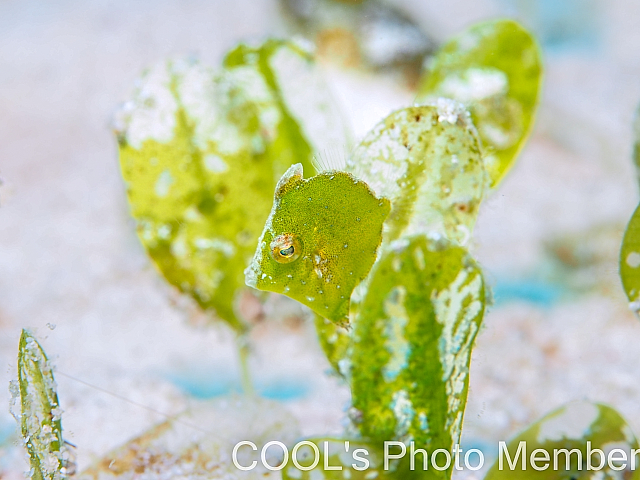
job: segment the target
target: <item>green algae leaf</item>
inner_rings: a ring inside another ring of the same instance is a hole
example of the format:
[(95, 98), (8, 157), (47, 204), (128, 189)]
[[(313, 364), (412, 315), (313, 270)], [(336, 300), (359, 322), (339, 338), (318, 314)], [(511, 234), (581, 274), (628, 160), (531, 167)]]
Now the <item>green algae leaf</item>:
[[(592, 452), (596, 449), (601, 449), (607, 457), (612, 450), (619, 449), (625, 452), (628, 463), (630, 463), (629, 450), (638, 448), (638, 443), (628, 424), (617, 411), (605, 405), (583, 401), (568, 404), (546, 415), (506, 444), (506, 454), (503, 450), (485, 478), (489, 480), (507, 479), (512, 480), (542, 479), (555, 480), (572, 479), (576, 480), (597, 478), (602, 479), (616, 479), (621, 478), (636, 479), (640, 477), (639, 471), (613, 471), (606, 462), (601, 466), (601, 458), (598, 452), (593, 453), (589, 459), (588, 446)], [(534, 456), (541, 459), (534, 464), (543, 471), (534, 470), (531, 458), (535, 449), (542, 449)], [(516, 460), (516, 455), (521, 445), (523, 449)], [(621, 452), (614, 453), (615, 458), (620, 458)], [(600, 471), (588, 470), (589, 466)], [(522, 470), (524, 459), (526, 470)], [(620, 465), (614, 462), (614, 466)]]
[(276, 186), (274, 205), (258, 243), (254, 258), (246, 272), (246, 284), (257, 289), (284, 294), (306, 305), (318, 314), (339, 324), (347, 324), (351, 294), (355, 287), (366, 278), (376, 259), (377, 251), (382, 239), (382, 226), (390, 210), (389, 200), (375, 196), (365, 183), (344, 172), (332, 171), (324, 172), (304, 180), (302, 164), (295, 164), (287, 171)]
[(620, 271), (620, 275), (624, 289), (630, 302), (630, 307), (636, 314), (640, 314), (640, 205), (634, 212), (627, 226), (623, 239), (620, 255), (619, 267)]
[(425, 56), (433, 52), (435, 43), (418, 25), (415, 19), (408, 16), (388, 2), (377, 0), (310, 0), (302, 2), (298, 0), (279, 0), (284, 12), (295, 24), (295, 30), (301, 35), (314, 40), (320, 57), (344, 67), (350, 68), (385, 69), (394, 68), (396, 72), (404, 74), (408, 79), (419, 73), (420, 66)]
[[(132, 213), (137, 221), (140, 239), (163, 276), (172, 284), (195, 299), (202, 308), (212, 310), (239, 332), (246, 327), (236, 315), (235, 304), (239, 289), (244, 287), (243, 270), (250, 261), (262, 226), (268, 216), (276, 182), (294, 160), (312, 170), (311, 158), (319, 143), (346, 142), (345, 130), (309, 54), (296, 45), (279, 41), (269, 41), (257, 48), (239, 47), (228, 55), (223, 68), (216, 72), (197, 63), (182, 61), (168, 62), (149, 71), (142, 79), (133, 99), (121, 110), (117, 126), (121, 165)], [(290, 82), (296, 75), (306, 80), (305, 91)], [(305, 97), (308, 101), (308, 114), (300, 109)]]
[(444, 45), (429, 63), (418, 90), (417, 102), (428, 101), (438, 97), (453, 98), (468, 107), (483, 144), (483, 152), (492, 187), (496, 186), (511, 168), (531, 131), (539, 98), (542, 76), (542, 63), (540, 50), (532, 35), (517, 23), (511, 20), (497, 20), (476, 25)]
[(314, 67), (312, 54), (306, 49), (306, 45), (286, 41), (271, 39), (257, 47), (241, 44), (227, 55), (224, 61), (224, 67), (232, 70), (250, 68), (257, 69), (272, 93), (281, 115), (274, 141), (279, 157), (273, 160), (280, 163), (276, 180), (293, 163), (302, 163), (306, 169), (312, 156), (330, 149), (346, 149), (352, 144), (350, 134), (339, 109), (326, 86), (321, 75)]
[(295, 455), (298, 466), (293, 461), (293, 448), (289, 448), (290, 452), (287, 464), (282, 471), (282, 480), (315, 480), (319, 478), (326, 480), (358, 480), (400, 478), (409, 478), (405, 476), (399, 476), (398, 472), (384, 469), (383, 449), (381, 444), (377, 444), (360, 440), (351, 440), (331, 438), (309, 438), (300, 442)]
[(18, 383), (17, 387), (21, 405), (21, 413), (20, 417), (21, 429), (29, 456), (31, 469), (30, 476), (33, 480), (59, 480), (67, 478), (66, 465), (66, 454), (62, 437), (61, 414), (51, 365), (41, 346), (29, 332), (23, 329), (19, 344), (18, 361)]
[(327, 359), (337, 374), (343, 375), (342, 371), (344, 370), (345, 366), (344, 360), (351, 341), (351, 330), (341, 325), (335, 323), (315, 313), (314, 320), (316, 331), (320, 345)]
[(438, 233), (462, 244), (468, 239), (475, 223), (479, 205), (483, 197), (486, 177), (477, 138), (468, 113), (461, 105), (451, 100), (440, 99), (433, 105), (407, 108), (394, 112), (374, 127), (357, 147), (346, 165), (346, 170), (367, 183), (377, 195), (387, 198), (391, 201), (392, 211), (385, 225), (385, 242), (404, 236)]
[[(384, 253), (371, 275), (366, 295), (357, 303), (353, 337), (349, 358), (351, 367), (348, 377), (351, 385), (353, 406), (351, 419), (363, 437), (376, 441), (393, 440), (412, 441), (431, 452), (437, 448), (451, 449), (459, 440), (468, 387), (470, 358), (474, 340), (482, 322), (485, 304), (485, 290), (481, 271), (464, 248), (441, 241), (433, 242), (422, 235), (392, 243)], [(438, 472), (435, 478), (446, 478), (445, 472)]]

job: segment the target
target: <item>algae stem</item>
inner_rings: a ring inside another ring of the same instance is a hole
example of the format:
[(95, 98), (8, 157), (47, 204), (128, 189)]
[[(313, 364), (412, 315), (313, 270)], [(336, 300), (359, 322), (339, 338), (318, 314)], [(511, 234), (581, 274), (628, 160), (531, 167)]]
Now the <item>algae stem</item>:
[(255, 389), (252, 380), (249, 368), (249, 363), (250, 345), (246, 333), (240, 334), (235, 338), (238, 348), (242, 389), (247, 396), (255, 396)]

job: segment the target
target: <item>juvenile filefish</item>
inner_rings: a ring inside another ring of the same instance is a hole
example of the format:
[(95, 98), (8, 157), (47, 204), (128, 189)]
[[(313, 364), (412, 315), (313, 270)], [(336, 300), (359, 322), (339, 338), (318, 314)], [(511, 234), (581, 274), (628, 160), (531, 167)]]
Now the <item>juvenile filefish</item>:
[(373, 265), (382, 239), (383, 224), (391, 209), (389, 200), (375, 195), (366, 183), (345, 172), (326, 171), (304, 180), (302, 164), (295, 164), (287, 170), (276, 186), (274, 204), (259, 241), (253, 260), (245, 272), (246, 284), (257, 289), (284, 294), (306, 305), (321, 316), (340, 324), (348, 323), (349, 304), (352, 291), (367, 276)]
[(436, 104), (410, 107), (393, 112), (372, 129), (344, 162), (335, 157), (318, 158), (315, 167), (322, 173), (304, 180), (301, 164), (290, 167), (276, 187), (274, 203), (252, 262), (245, 272), (246, 284), (257, 289), (282, 293), (308, 306), (323, 317), (343, 326), (348, 320), (351, 297), (355, 287), (365, 279), (376, 261), (378, 249), (384, 250), (399, 240), (405, 241), (416, 236), (445, 239), (461, 245), (467, 240), (474, 225), (486, 181), (484, 166), (477, 138), (468, 113), (461, 104), (440, 98)]

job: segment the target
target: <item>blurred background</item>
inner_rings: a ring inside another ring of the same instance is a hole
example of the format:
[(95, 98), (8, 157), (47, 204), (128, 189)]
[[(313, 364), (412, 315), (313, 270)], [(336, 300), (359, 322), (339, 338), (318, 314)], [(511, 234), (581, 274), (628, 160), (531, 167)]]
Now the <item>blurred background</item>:
[[(0, 355), (0, 387), (16, 376), (16, 353), (21, 327), (32, 327), (56, 365), (66, 440), (73, 442), (80, 469), (160, 421), (182, 410), (193, 399), (209, 398), (240, 390), (240, 377), (233, 335), (223, 324), (210, 326), (203, 315), (166, 285), (150, 263), (136, 237), (120, 174), (111, 120), (118, 106), (129, 98), (142, 69), (169, 57), (193, 56), (217, 66), (225, 52), (239, 41), (258, 41), (268, 36), (302, 36), (315, 43), (324, 74), (357, 139), (391, 111), (412, 103), (421, 66), (438, 45), (477, 21), (501, 17), (515, 18), (537, 35), (543, 49), (546, 68), (541, 107), (534, 133), (513, 171), (484, 205), (471, 248), (484, 267), (495, 297), (473, 355), (469, 400), (464, 423), (463, 446), (482, 448), (489, 457), (498, 444), (543, 414), (565, 402), (582, 398), (612, 404), (640, 433), (640, 323), (628, 309), (616, 269), (623, 229), (639, 199), (631, 160), (633, 114), (640, 100), (640, 3), (629, 0), (396, 0), (363, 2), (324, 0), (147, 1), (63, 0), (59, 2), (0, 0)], [(282, 402), (304, 434), (340, 434), (349, 389), (332, 375), (311, 328), (297, 304), (270, 300), (252, 334), (251, 368), (259, 395)], [(18, 479), (27, 468), (7, 402), (0, 409), (0, 479)]]

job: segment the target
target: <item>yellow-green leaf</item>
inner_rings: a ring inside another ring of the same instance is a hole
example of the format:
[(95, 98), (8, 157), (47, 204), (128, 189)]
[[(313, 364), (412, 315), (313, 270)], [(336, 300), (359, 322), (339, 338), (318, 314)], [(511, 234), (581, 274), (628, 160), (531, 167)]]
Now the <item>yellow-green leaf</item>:
[(59, 480), (67, 478), (64, 442), (62, 438), (61, 413), (51, 364), (41, 346), (29, 332), (23, 329), (19, 344), (18, 361), (18, 388), (21, 405), (20, 423), (31, 466), (30, 477), (34, 480)]
[(441, 99), (434, 105), (407, 108), (394, 112), (375, 126), (356, 148), (346, 165), (347, 170), (367, 183), (377, 195), (387, 198), (391, 201), (392, 211), (385, 225), (385, 242), (404, 236), (436, 233), (463, 244), (467, 240), (473, 228), (484, 189), (486, 177), (477, 139), (467, 111), (454, 101)]
[[(508, 442), (486, 476), (486, 480), (520, 480), (537, 479), (544, 480), (614, 479), (622, 478), (635, 479), (640, 477), (637, 470), (633, 472), (614, 471), (609, 467), (608, 454), (615, 449), (620, 449), (626, 452), (628, 465), (630, 461), (629, 450), (638, 448), (638, 443), (628, 424), (617, 411), (605, 405), (583, 401), (568, 404), (546, 415)], [(603, 458), (595, 449), (602, 451), (607, 458)], [(588, 456), (588, 447), (593, 454)], [(622, 455), (618, 453), (613, 456), (618, 458)], [(620, 466), (618, 462), (613, 462), (614, 466)]]
[(314, 322), (320, 345), (324, 352), (326, 357), (336, 373), (342, 375), (342, 371), (345, 366), (344, 360), (351, 341), (351, 336), (352, 330), (347, 327), (337, 324), (315, 313), (314, 318)]
[(513, 165), (532, 128), (539, 97), (542, 75), (542, 63), (540, 50), (532, 35), (517, 23), (511, 20), (497, 20), (475, 25), (443, 46), (428, 64), (418, 91), (417, 102), (429, 101), (439, 97), (453, 98), (468, 107), (483, 144), (483, 153), (493, 188), (499, 183)]
[[(479, 268), (463, 248), (443, 242), (433, 242), (422, 236), (392, 243), (374, 267), (366, 294), (357, 305), (352, 345), (349, 350), (351, 368), (347, 376), (351, 385), (353, 406), (351, 418), (363, 437), (376, 441), (395, 440), (406, 442), (410, 441), (430, 451), (440, 448), (450, 450), (459, 440), (469, 381), (469, 366), (472, 347), (483, 318), (485, 302), (484, 282)], [(446, 472), (433, 472), (434, 478), (446, 478)]]
[[(132, 101), (125, 105), (119, 119), (120, 160), (132, 213), (137, 221), (140, 239), (160, 271), (169, 282), (194, 298), (203, 308), (212, 310), (237, 330), (246, 328), (236, 314), (235, 304), (239, 289), (244, 287), (243, 270), (248, 264), (269, 211), (276, 182), (294, 160), (312, 170), (312, 152), (328, 142), (346, 143), (345, 131), (336, 109), (317, 74), (311, 56), (298, 46), (287, 42), (271, 40), (255, 48), (241, 46), (229, 54), (222, 69), (216, 72), (199, 64), (180, 61), (163, 64), (151, 70), (143, 77)], [(293, 77), (305, 79), (304, 89), (291, 83)]]
[(623, 239), (620, 255), (619, 267), (620, 271), (620, 275), (625, 292), (629, 300), (631, 309), (638, 314), (640, 314), (640, 205), (634, 212), (627, 226)]

